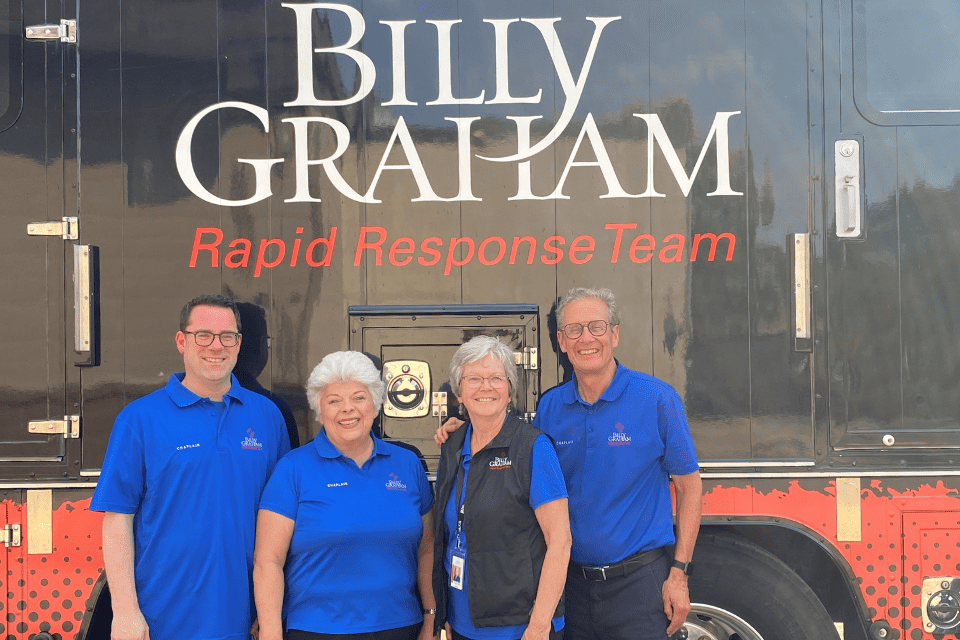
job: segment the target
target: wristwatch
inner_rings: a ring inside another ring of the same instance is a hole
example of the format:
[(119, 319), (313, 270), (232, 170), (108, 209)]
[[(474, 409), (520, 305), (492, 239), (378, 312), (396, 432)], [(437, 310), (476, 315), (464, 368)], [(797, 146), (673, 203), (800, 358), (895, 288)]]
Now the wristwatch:
[(678, 560), (674, 560), (670, 566), (680, 569), (684, 574), (688, 576), (692, 575), (693, 570), (694, 566), (692, 562), (682, 562)]

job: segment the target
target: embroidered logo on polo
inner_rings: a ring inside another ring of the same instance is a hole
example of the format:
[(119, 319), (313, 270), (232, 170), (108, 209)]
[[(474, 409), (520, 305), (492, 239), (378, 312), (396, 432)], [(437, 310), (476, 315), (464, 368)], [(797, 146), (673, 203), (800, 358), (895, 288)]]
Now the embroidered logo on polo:
[(262, 450), (262, 446), (255, 437), (255, 432), (251, 429), (248, 428), (246, 432), (247, 432), (247, 437), (244, 438), (241, 443), (241, 448), (245, 450)]
[(337, 487), (348, 486), (348, 482), (341, 482), (339, 483), (329, 483), (326, 485), (328, 488)]
[(625, 428), (623, 424), (618, 422), (615, 426), (615, 430), (613, 434), (608, 437), (608, 444), (611, 446), (617, 446), (628, 445), (632, 442), (630, 436), (624, 433)]
[(407, 486), (401, 482), (398, 476), (394, 473), (389, 473), (389, 479), (385, 485), (388, 490), (405, 491), (407, 490)]
[(198, 443), (194, 443), (196, 444), (189, 444), (180, 446), (175, 449), (178, 451), (180, 451), (195, 448), (199, 448), (200, 444)]
[(489, 467), (495, 470), (506, 469), (512, 467), (512, 462), (507, 455), (507, 451), (505, 449), (489, 463)]

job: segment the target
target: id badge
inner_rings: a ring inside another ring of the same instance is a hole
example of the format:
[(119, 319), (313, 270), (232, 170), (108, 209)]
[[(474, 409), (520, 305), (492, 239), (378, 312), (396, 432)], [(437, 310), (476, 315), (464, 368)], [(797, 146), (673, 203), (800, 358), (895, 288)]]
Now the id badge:
[(463, 590), (463, 576), (465, 564), (465, 553), (461, 550), (455, 549), (452, 553), (451, 565), (450, 584), (451, 587), (459, 590)]

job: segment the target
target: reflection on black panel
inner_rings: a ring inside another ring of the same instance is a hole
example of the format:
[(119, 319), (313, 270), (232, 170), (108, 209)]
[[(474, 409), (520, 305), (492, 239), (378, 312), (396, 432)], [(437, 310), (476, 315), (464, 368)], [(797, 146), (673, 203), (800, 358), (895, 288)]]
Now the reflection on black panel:
[(13, 0), (0, 0), (0, 131), (11, 126), (19, 114), (22, 91), (21, 87), (22, 79), (21, 71), (22, 24), (20, 3)]
[(960, 110), (960, 13), (954, 0), (919, 0), (912, 2), (897, 0), (872, 0), (868, 2), (858, 1), (854, 12), (855, 46), (864, 50), (856, 52), (866, 63), (866, 78), (858, 77), (856, 82), (866, 82), (867, 98), (872, 107), (882, 112)]

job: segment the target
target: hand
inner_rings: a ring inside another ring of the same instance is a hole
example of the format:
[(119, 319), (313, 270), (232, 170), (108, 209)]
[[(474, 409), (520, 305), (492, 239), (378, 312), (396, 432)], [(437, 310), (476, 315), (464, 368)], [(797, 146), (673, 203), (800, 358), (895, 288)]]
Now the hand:
[(663, 585), (662, 592), (664, 604), (664, 611), (670, 622), (665, 633), (670, 636), (677, 632), (685, 622), (690, 609), (690, 601), (686, 574), (678, 569), (672, 569)]
[(435, 618), (435, 614), (425, 614), (423, 617), (423, 623), (417, 640), (433, 640), (438, 637), (433, 633)]
[(444, 444), (448, 439), (450, 434), (457, 430), (464, 422), (454, 417), (451, 417), (439, 427), (435, 433), (434, 439), (438, 446)]
[(539, 626), (531, 622), (527, 627), (523, 634), (521, 640), (548, 640), (550, 632), (552, 628), (552, 622), (550, 620), (545, 626)]
[(250, 632), (251, 637), (255, 640), (259, 640), (259, 619), (255, 619), (251, 627)]
[(113, 620), (111, 630), (111, 640), (149, 640), (150, 636), (148, 626), (140, 610), (136, 609), (128, 613), (122, 613), (114, 612)]

